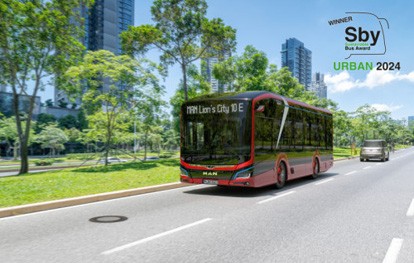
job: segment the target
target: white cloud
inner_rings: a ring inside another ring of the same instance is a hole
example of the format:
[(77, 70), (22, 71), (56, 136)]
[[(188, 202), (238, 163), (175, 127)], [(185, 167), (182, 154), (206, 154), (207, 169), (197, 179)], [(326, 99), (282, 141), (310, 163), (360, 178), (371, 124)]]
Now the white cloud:
[(325, 83), (327, 84), (329, 91), (333, 93), (344, 92), (352, 89), (359, 88), (367, 88), (371, 89), (389, 84), (393, 82), (400, 81), (409, 81), (414, 83), (414, 71), (407, 74), (400, 74), (399, 72), (389, 71), (371, 70), (366, 76), (365, 80), (353, 79), (350, 75), (348, 71), (342, 71), (341, 73), (334, 75), (326, 74), (325, 79)]
[(398, 105), (397, 106), (382, 104), (372, 104), (371, 106), (377, 110), (378, 111), (384, 111), (393, 112), (398, 110), (402, 108), (404, 106)]
[(342, 71), (342, 72), (336, 75), (334, 75), (326, 74), (324, 80), (330, 92), (336, 93), (337, 92), (344, 92), (355, 88), (357, 85), (359, 81), (357, 80), (358, 81), (353, 80), (348, 71)]

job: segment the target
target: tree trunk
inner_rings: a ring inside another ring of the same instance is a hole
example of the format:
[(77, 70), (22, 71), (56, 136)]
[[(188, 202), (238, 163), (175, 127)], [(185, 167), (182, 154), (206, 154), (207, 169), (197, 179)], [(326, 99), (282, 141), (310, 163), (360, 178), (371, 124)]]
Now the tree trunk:
[(20, 168), (19, 175), (28, 173), (29, 172), (28, 167), (28, 147), (27, 142), (22, 141), (20, 147), (20, 152), (21, 164)]
[(182, 66), (183, 80), (184, 97), (185, 101), (188, 101), (188, 93), (187, 82), (187, 78), (186, 74), (187, 74), (186, 70), (186, 66), (183, 62), (181, 65)]
[(148, 141), (147, 140), (148, 136), (148, 132), (145, 132), (144, 139), (144, 161), (146, 161), (147, 157), (147, 145)]

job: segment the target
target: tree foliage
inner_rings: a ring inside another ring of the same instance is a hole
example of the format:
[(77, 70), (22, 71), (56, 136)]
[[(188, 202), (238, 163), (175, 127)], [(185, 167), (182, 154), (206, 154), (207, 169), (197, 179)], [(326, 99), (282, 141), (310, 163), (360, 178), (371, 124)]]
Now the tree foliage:
[(77, 90), (78, 93), (83, 93), (82, 100), (87, 113), (88, 113), (89, 130), (87, 130), (88, 137), (96, 141), (100, 141), (104, 143), (105, 164), (107, 165), (107, 158), (111, 149), (119, 142), (121, 133), (128, 129), (125, 119), (129, 111), (131, 117), (138, 113), (144, 116), (148, 116), (154, 112), (154, 107), (157, 107), (159, 99), (163, 91), (163, 87), (160, 86), (158, 79), (155, 73), (158, 68), (155, 64), (145, 60), (137, 60), (125, 55), (117, 56), (110, 52), (105, 50), (87, 52), (83, 61), (77, 66), (71, 67), (66, 74), (68, 81), (71, 85), (73, 90)]
[[(61, 74), (66, 68), (76, 62), (81, 55), (84, 48), (79, 40), (83, 30), (80, 26), (82, 21), (77, 10), (82, 5), (90, 5), (93, 1), (84, 0), (73, 0), (63, 1), (53, 0), (49, 1), (35, 0), (30, 1), (2, 0), (0, 4), (0, 55), (2, 59), (0, 66), (0, 82), (11, 87), (13, 94), (13, 105), (21, 150), (21, 166), (19, 174), (28, 173), (28, 145), (35, 99), (39, 91), (43, 89), (50, 75), (57, 85), (60, 85)], [(19, 112), (19, 103), (20, 95), (26, 95), (30, 96), (28, 112)], [(33, 83), (29, 91), (28, 83)], [(22, 124), (23, 120), (25, 124), (23, 128)], [(78, 20), (78, 24), (73, 22)]]
[(152, 18), (156, 25), (144, 25), (131, 27), (126, 31), (121, 34), (121, 39), (123, 48), (129, 55), (138, 54), (143, 54), (153, 47), (161, 51), (161, 55), (160, 60), (165, 67), (178, 63), (181, 68), (183, 79), (183, 90), (184, 100), (188, 99), (187, 67), (199, 59), (205, 57), (218, 57), (223, 55), (223, 51), (229, 52), (233, 51), (236, 44), (235, 38), (236, 30), (224, 24), (220, 18), (206, 19), (207, 5), (206, 0), (155, 0), (151, 9)]
[(343, 110), (334, 112), (334, 142), (335, 146), (348, 146), (355, 142), (359, 146), (365, 139), (384, 139), (391, 144), (406, 144), (414, 139), (413, 135), (403, 121), (395, 120), (391, 118), (391, 113), (386, 111), (379, 111), (373, 107), (367, 104), (358, 107), (356, 111), (351, 113), (347, 113)]
[(64, 144), (65, 143), (69, 140), (64, 131), (60, 129), (55, 125), (49, 125), (37, 135), (36, 136), (36, 142), (40, 143), (42, 149), (50, 149), (50, 154), (52, 157), (54, 156), (65, 149)]
[[(199, 71), (195, 65), (190, 65), (187, 70), (188, 80), (188, 99), (191, 99), (200, 96), (208, 94), (211, 92), (211, 86)], [(179, 125), (179, 120), (181, 108), (182, 103), (186, 101), (185, 96), (182, 86), (184, 85), (182, 81), (179, 87), (171, 98), (170, 103), (172, 107), (173, 127), (178, 134), (180, 132)]]

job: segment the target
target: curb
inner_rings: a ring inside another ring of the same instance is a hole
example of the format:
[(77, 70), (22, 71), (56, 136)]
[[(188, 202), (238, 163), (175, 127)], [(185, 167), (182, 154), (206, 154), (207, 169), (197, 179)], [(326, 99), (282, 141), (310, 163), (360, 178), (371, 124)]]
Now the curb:
[(172, 183), (133, 189), (98, 194), (79, 197), (58, 200), (25, 205), (11, 207), (5, 208), (0, 209), (0, 218), (13, 216), (59, 208), (72, 206), (96, 202), (113, 199), (155, 192), (185, 187), (192, 185), (194, 185), (185, 183), (178, 182)]

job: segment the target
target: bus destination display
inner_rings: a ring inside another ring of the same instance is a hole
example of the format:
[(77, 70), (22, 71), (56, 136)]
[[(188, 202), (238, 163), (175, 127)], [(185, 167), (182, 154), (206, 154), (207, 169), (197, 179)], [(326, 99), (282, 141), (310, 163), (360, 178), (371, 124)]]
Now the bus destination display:
[(208, 105), (210, 106), (204, 105), (190, 105), (186, 106), (186, 113), (190, 115), (191, 114), (209, 114), (222, 113), (226, 114), (233, 113), (240, 113), (245, 111), (244, 103), (232, 103), (227, 105), (226, 104)]

